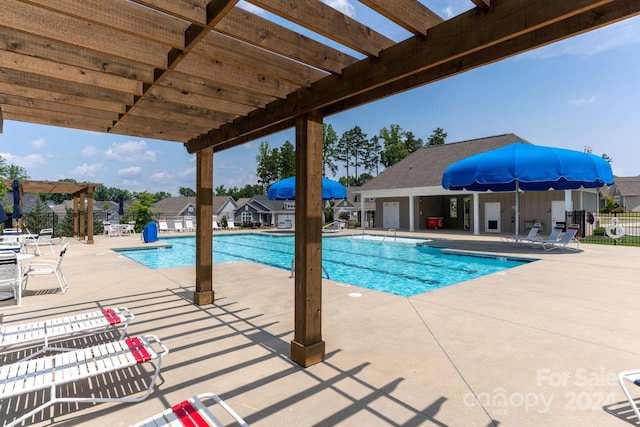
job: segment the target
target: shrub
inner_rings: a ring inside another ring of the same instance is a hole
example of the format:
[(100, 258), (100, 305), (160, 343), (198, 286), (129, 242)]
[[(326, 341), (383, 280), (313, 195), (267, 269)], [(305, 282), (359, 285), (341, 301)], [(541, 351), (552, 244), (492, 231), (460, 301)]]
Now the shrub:
[(605, 227), (597, 227), (593, 229), (593, 235), (596, 236), (603, 236), (605, 233)]

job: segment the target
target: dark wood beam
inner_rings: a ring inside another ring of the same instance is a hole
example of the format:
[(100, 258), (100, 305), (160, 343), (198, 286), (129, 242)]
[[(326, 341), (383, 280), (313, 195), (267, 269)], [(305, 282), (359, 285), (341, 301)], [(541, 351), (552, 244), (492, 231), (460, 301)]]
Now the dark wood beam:
[[(224, 143), (228, 147), (244, 142), (247, 134), (268, 134), (270, 129), (282, 128), (282, 124), (306, 112), (321, 109), (368, 91), (396, 82), (401, 82), (429, 69), (491, 47), (607, 4), (614, 0), (577, 0), (570, 2), (549, 2), (542, 0), (515, 0), (494, 3), (489, 11), (482, 13), (475, 9), (444, 22), (429, 30), (427, 37), (413, 37), (383, 51), (378, 58), (364, 60), (348, 67), (341, 76), (331, 75), (315, 83), (309, 88), (299, 89), (284, 100), (277, 100), (267, 105), (263, 110), (259, 110), (186, 143), (187, 150), (192, 153), (206, 147)], [(530, 49), (538, 46), (533, 38), (523, 49)], [(495, 58), (487, 58), (485, 63), (493, 62)], [(380, 96), (388, 96), (394, 93), (389, 92)]]

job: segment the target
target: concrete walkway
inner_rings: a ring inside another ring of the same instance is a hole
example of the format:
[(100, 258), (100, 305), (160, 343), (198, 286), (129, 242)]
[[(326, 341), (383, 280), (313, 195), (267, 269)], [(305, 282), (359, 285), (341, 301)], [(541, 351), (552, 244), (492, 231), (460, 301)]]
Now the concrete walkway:
[[(249, 263), (218, 264), (214, 266), (215, 305), (198, 307), (191, 303), (195, 274), (194, 267), (151, 270), (110, 250), (117, 247), (144, 246), (137, 236), (113, 238), (97, 236), (94, 246), (72, 240), (62, 267), (71, 287), (66, 295), (58, 293), (54, 277), (34, 277), (20, 309), (2, 308), (0, 318), (3, 324), (13, 324), (115, 306), (126, 306), (137, 315), (128, 333), (158, 335), (170, 349), (157, 389), (143, 403), (58, 404), (33, 419), (29, 425), (125, 425), (150, 416), (194, 394), (212, 391), (223, 397), (250, 425), (261, 426), (600, 426), (633, 425), (634, 420), (617, 382), (617, 372), (640, 367), (640, 310), (640, 248), (582, 245), (579, 254), (560, 250), (547, 253), (524, 245), (516, 247), (492, 237), (438, 232), (400, 234), (436, 238), (442, 246), (508, 255), (514, 254), (541, 259), (514, 269), (407, 298), (325, 281), (323, 300), (323, 334), (328, 355), (323, 363), (304, 369), (289, 360), (289, 346), (293, 336), (293, 280), (286, 271)], [(136, 390), (147, 371), (132, 371), (119, 378), (78, 382), (76, 392), (127, 395)], [(0, 402), (0, 419), (12, 419), (44, 395), (40, 393)], [(6, 363), (25, 353), (21, 350), (1, 355)], [(81, 346), (110, 336), (75, 339)]]

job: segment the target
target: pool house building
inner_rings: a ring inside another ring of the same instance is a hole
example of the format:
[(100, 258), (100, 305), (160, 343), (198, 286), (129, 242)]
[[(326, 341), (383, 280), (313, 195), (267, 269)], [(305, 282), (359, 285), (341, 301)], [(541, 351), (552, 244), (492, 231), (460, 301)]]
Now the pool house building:
[[(486, 192), (452, 191), (444, 189), (441, 184), (443, 172), (451, 164), (467, 157), (518, 142), (531, 143), (512, 133), (446, 144), (423, 147), (389, 168), (375, 178), (358, 189), (363, 199), (375, 199), (376, 215), (374, 227), (386, 229), (404, 229), (412, 231), (430, 229), (464, 230), (474, 234), (489, 233), (515, 233), (515, 194), (511, 192)], [(597, 212), (599, 194), (597, 188), (580, 190), (520, 192), (520, 231), (528, 230), (536, 222), (542, 224), (541, 231), (547, 233), (557, 222), (567, 222), (567, 212), (570, 216), (575, 211)], [(584, 218), (576, 218), (572, 220), (584, 224)]]

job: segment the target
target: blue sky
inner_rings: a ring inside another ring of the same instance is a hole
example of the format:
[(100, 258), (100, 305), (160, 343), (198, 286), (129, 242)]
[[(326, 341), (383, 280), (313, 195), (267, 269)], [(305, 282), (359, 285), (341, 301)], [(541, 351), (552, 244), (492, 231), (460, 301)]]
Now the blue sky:
[[(339, 135), (357, 125), (371, 138), (383, 127), (396, 124), (425, 141), (436, 127), (448, 133), (447, 143), (513, 132), (534, 144), (580, 150), (589, 145), (598, 156), (605, 153), (613, 159), (612, 168), (616, 176), (640, 176), (640, 85), (637, 78), (640, 67), (640, 16), (395, 96), (325, 118)], [(0, 154), (10, 163), (25, 167), (32, 179), (55, 180), (66, 178), (94, 182), (131, 191), (166, 191), (177, 197), (179, 187), (195, 188), (195, 155), (189, 155), (180, 143), (57, 128), (4, 120), (4, 132), (0, 136)], [(257, 148), (261, 141), (268, 141), (273, 148), (288, 140), (294, 142), (294, 130), (287, 130), (217, 154), (214, 158), (214, 186), (239, 187), (258, 182), (255, 175)], [(373, 15), (357, 2), (337, 0), (333, 6), (348, 12), (375, 29), (388, 24), (369, 20)], [(442, 17), (458, 14), (472, 4), (467, 0), (424, 2)], [(398, 40), (406, 36), (398, 32)]]

